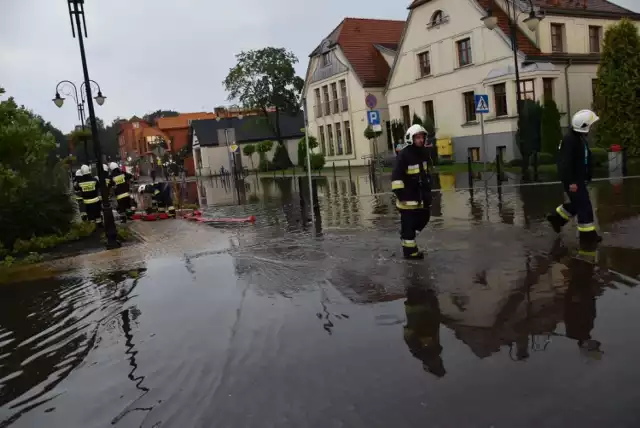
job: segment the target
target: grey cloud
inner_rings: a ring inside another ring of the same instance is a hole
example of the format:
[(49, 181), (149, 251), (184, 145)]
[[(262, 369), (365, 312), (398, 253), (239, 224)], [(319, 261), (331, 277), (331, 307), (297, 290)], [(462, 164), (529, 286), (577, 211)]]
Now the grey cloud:
[[(226, 103), (226, 94), (221, 82), (235, 62), (234, 55), (240, 51), (272, 45), (285, 47), (293, 51), (301, 61), (296, 68), (302, 77), (306, 69), (308, 54), (345, 16), (394, 19), (406, 19), (408, 1), (370, 0), (327, 0), (323, 2), (292, 0), (248, 0), (228, 2), (201, 0), (87, 0), (85, 5), (89, 35), (86, 46), (91, 78), (99, 82), (108, 100), (103, 107), (96, 107), (97, 114), (107, 122), (118, 116), (127, 117), (160, 109), (173, 109), (184, 112), (210, 110), (215, 106)], [(71, 130), (77, 121), (72, 102), (59, 109), (51, 103), (56, 83), (65, 78), (79, 83), (82, 78), (77, 39), (72, 39), (66, 0), (7, 0), (0, 18), (0, 84), (21, 103), (26, 105), (65, 131)], [(619, 5), (636, 8), (637, 0), (618, 0)]]

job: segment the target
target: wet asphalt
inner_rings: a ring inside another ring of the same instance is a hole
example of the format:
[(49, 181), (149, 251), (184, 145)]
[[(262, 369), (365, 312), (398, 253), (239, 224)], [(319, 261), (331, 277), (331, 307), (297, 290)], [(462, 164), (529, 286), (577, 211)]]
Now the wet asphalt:
[(326, 177), (317, 180), (318, 207), (312, 211), (297, 179), (248, 180), (240, 190), (216, 180), (188, 183), (184, 191), (188, 200), (205, 204), (207, 216), (258, 216), (257, 224), (212, 227), (175, 220), (131, 225), (142, 242), (126, 248), (60, 260), (32, 270), (48, 272), (33, 279), (0, 285), (0, 427), (426, 427), (640, 427), (639, 314), (640, 296), (640, 180), (594, 183), (591, 193), (604, 241), (595, 251), (582, 251), (569, 227), (557, 238), (544, 221), (544, 215), (563, 200), (558, 185), (516, 186), (514, 182), (466, 190), (466, 177), (441, 177), (432, 209), (433, 220), (417, 241), (428, 252), (425, 262), (404, 262), (399, 256), (398, 219), (384, 179), (374, 188), (368, 177)]

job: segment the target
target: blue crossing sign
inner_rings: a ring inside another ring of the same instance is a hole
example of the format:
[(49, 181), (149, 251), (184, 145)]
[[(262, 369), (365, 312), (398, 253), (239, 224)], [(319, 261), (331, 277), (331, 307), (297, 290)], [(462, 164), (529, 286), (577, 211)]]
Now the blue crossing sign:
[(371, 110), (367, 112), (368, 124), (372, 126), (380, 125), (381, 123), (379, 110)]
[(475, 112), (478, 113), (489, 113), (489, 108), (488, 95), (484, 94), (476, 94), (474, 97), (475, 108)]

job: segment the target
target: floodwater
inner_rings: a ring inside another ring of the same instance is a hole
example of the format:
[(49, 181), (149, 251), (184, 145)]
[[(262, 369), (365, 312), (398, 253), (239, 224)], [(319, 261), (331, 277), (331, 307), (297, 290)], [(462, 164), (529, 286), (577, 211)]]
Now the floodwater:
[(469, 189), (466, 175), (439, 177), (429, 226), (417, 240), (429, 253), (423, 262), (405, 262), (399, 258), (398, 220), (389, 193), (388, 176), (373, 184), (367, 175), (316, 178), (317, 208), (311, 211), (305, 181), (289, 178), (250, 179), (239, 189), (214, 179), (186, 184), (185, 199), (201, 203), (210, 216), (258, 216), (257, 224), (213, 227), (176, 220), (132, 225), (143, 241), (136, 246), (55, 262), (50, 267), (53, 277), (0, 285), (0, 427), (393, 427), (640, 427), (640, 369), (640, 333), (640, 180), (594, 183), (591, 193), (604, 240), (595, 253), (580, 251), (573, 229), (555, 238), (543, 217), (563, 199), (558, 185), (517, 186), (514, 178), (497, 187), (493, 176)]

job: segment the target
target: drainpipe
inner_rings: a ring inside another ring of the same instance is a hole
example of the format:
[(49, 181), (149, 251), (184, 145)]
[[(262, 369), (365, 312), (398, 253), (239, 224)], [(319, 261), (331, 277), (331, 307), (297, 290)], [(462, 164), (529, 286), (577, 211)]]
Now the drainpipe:
[(568, 73), (568, 69), (572, 64), (572, 60), (573, 59), (569, 58), (567, 64), (564, 69), (565, 79), (566, 88), (567, 110), (567, 115), (568, 127), (572, 126), (571, 125), (571, 112), (570, 91)]

